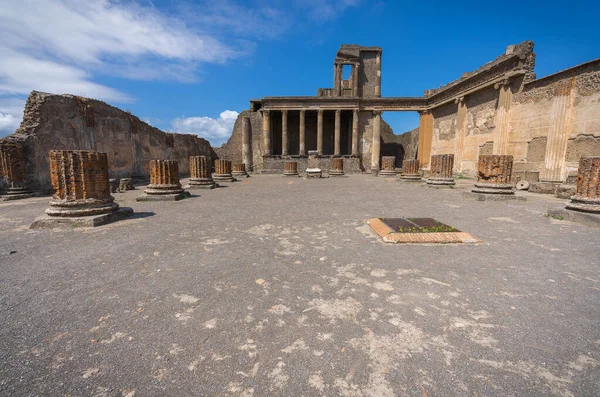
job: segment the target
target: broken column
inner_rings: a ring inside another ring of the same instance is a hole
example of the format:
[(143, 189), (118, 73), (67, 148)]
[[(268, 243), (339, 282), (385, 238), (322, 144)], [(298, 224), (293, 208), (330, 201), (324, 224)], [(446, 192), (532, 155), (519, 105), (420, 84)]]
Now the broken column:
[(150, 160), (150, 183), (145, 190), (143, 195), (137, 197), (136, 201), (177, 201), (190, 196), (182, 187), (179, 178), (178, 162), (174, 160)]
[(414, 159), (410, 160), (403, 160), (402, 170), (401, 177), (400, 175), (401, 180), (406, 181), (417, 182), (421, 180), (421, 176), (419, 172), (419, 166), (420, 164), (418, 159)]
[(190, 175), (189, 184), (186, 188), (197, 189), (213, 189), (217, 186), (212, 177), (210, 164), (209, 159), (205, 156), (189, 156), (190, 171)]
[(297, 165), (298, 165), (297, 161), (284, 161), (284, 176), (290, 176), (297, 177), (298, 175)]
[(382, 177), (395, 177), (396, 175), (395, 167), (395, 163), (396, 159), (395, 156), (383, 156), (382, 159), (382, 168), (379, 174)]
[(232, 182), (236, 181), (232, 174), (232, 162), (229, 160), (216, 159), (215, 162), (215, 172), (213, 176), (213, 179), (218, 182)]
[(308, 152), (308, 167), (305, 175), (307, 179), (314, 178), (322, 178), (322, 171), (320, 165), (319, 152), (314, 150)]
[(34, 228), (64, 226), (97, 226), (124, 218), (133, 214), (133, 210), (129, 208), (120, 208), (110, 193), (107, 154), (94, 151), (73, 150), (75, 151), (53, 150), (50, 154), (50, 174), (52, 186), (55, 192), (50, 203), (50, 207), (45, 211), (47, 215), (36, 220), (30, 227)]
[(600, 156), (596, 157), (581, 157), (579, 165), (577, 179), (576, 191), (570, 203), (566, 205), (567, 209), (572, 210), (600, 214)]
[(135, 190), (135, 188), (133, 184), (133, 179), (131, 178), (121, 178), (119, 182), (119, 191), (121, 192), (125, 192), (131, 190)]
[(244, 117), (242, 123), (242, 148), (243, 162), (247, 171), (248, 172), (252, 172), (253, 166), (253, 159), (251, 141), (251, 128), (250, 121), (249, 117)]
[(330, 158), (330, 164), (329, 175), (332, 176), (343, 176), (344, 174), (344, 165), (343, 158), (339, 157), (334, 157)]
[(513, 162), (513, 156), (507, 155), (480, 155), (478, 163), (478, 179), (472, 192), (476, 193), (510, 195), (515, 195), (511, 181)]
[(27, 189), (27, 175), (25, 165), (24, 153), (21, 145), (13, 143), (1, 143), (0, 148), (0, 200), (11, 200), (27, 198), (35, 195)]
[(429, 178), (427, 180), (427, 185), (434, 187), (453, 186), (455, 183), (452, 173), (454, 161), (454, 154), (442, 154), (440, 155), (435, 155), (431, 156), (430, 169), (431, 173)]
[(232, 176), (235, 178), (245, 178), (249, 177), (249, 176), (246, 171), (246, 167), (244, 163), (233, 163), (232, 166)]

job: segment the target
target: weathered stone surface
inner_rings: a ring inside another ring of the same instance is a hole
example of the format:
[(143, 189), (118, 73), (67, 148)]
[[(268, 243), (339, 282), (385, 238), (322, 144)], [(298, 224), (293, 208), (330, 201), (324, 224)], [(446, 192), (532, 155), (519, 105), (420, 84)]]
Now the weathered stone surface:
[(284, 161), (284, 176), (298, 176), (298, 162), (294, 161)]
[(556, 194), (557, 184), (550, 182), (531, 182), (528, 190), (530, 193), (547, 194)]
[(405, 181), (412, 181), (416, 182), (421, 180), (421, 176), (419, 170), (420, 164), (418, 159), (413, 159), (409, 160), (403, 160), (402, 172), (400, 178)]
[(177, 201), (190, 196), (184, 189), (180, 185), (178, 162), (175, 160), (150, 160), (150, 183), (144, 191), (144, 194), (136, 198), (137, 201)]
[(379, 173), (379, 176), (386, 177), (395, 177), (396, 175), (396, 170), (395, 172), (396, 164), (396, 157), (394, 156), (383, 156), (382, 159), (382, 167)]
[(119, 181), (119, 192), (123, 192), (131, 190), (135, 190), (135, 188), (133, 184), (133, 179), (131, 178), (121, 178)]
[(585, 157), (581, 158), (578, 171), (576, 190), (571, 202), (566, 207), (567, 209), (580, 211), (600, 214), (600, 156), (596, 157)]
[(486, 194), (515, 195), (511, 181), (513, 161), (513, 157), (505, 155), (483, 155), (479, 157), (478, 168), (478, 178), (472, 191), (475, 193)]
[(308, 179), (315, 178), (317, 179), (322, 178), (322, 171), (320, 167), (319, 168), (320, 163), (319, 158), (318, 151), (308, 151), (308, 167), (306, 168), (305, 177)]
[(213, 179), (218, 182), (232, 182), (236, 181), (232, 174), (232, 162), (228, 160), (218, 159), (215, 162), (215, 172), (213, 176)]
[(331, 157), (330, 160), (329, 175), (332, 176), (343, 176), (344, 174), (344, 165), (343, 158), (337, 157)]
[(10, 200), (26, 198), (33, 196), (33, 193), (28, 189), (24, 155), (22, 146), (20, 144), (4, 142), (6, 143), (0, 143), (0, 200)]
[(120, 180), (115, 178), (110, 178), (109, 181), (110, 192), (113, 193), (118, 193), (119, 191), (120, 184)]
[(559, 198), (565, 199), (569, 199), (576, 194), (576, 185), (568, 184), (560, 184), (556, 189), (556, 196)]
[(430, 169), (430, 175), (426, 183), (431, 186), (451, 186), (455, 185), (454, 179), (452, 175), (454, 160), (454, 154), (444, 154), (442, 155), (435, 155), (431, 156)]
[(244, 163), (233, 163), (232, 166), (232, 173), (233, 177), (238, 178), (245, 178), (249, 177), (248, 173), (246, 171), (246, 167)]
[(189, 160), (190, 166), (190, 174), (189, 185), (185, 188), (200, 189), (213, 189), (217, 186), (212, 177), (210, 159), (205, 156), (190, 156)]

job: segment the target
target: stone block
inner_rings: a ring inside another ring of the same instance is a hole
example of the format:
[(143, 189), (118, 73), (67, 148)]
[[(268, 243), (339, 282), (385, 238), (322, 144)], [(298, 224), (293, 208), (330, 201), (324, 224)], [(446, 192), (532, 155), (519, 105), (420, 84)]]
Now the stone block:
[(547, 194), (555, 194), (557, 189), (557, 185), (555, 183), (549, 182), (531, 182), (528, 190), (530, 193)]
[(556, 196), (559, 198), (565, 199), (569, 199), (576, 194), (576, 185), (566, 184), (560, 184), (556, 189)]
[(134, 213), (133, 209), (126, 207), (122, 207), (111, 213), (88, 216), (72, 217), (40, 216), (30, 226), (31, 229), (42, 229), (84, 227), (95, 227), (118, 221), (132, 216)]

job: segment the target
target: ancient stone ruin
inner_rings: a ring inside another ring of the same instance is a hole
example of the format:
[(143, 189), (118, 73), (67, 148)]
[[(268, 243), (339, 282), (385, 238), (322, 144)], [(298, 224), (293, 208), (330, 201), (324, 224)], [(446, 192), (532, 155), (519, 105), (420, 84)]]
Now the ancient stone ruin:
[(232, 174), (232, 162), (228, 160), (217, 159), (215, 162), (215, 172), (213, 176), (213, 179), (218, 182), (235, 182), (236, 180)]
[(295, 161), (285, 161), (284, 164), (284, 176), (290, 176), (295, 177), (299, 175), (298, 172), (298, 163)]
[(484, 155), (479, 157), (478, 170), (478, 178), (472, 191), (475, 193), (490, 194), (513, 195), (514, 191), (511, 181), (513, 162), (513, 157), (505, 155)]
[(150, 183), (144, 191), (144, 194), (136, 198), (137, 201), (177, 201), (189, 197), (189, 193), (185, 191), (180, 183), (179, 175), (178, 162), (174, 160), (150, 160)]
[(442, 155), (431, 155), (431, 172), (429, 177), (427, 180), (427, 184), (431, 186), (451, 186), (456, 185), (452, 173), (454, 161), (454, 154), (444, 154)]
[(592, 213), (596, 214), (600, 214), (600, 156), (596, 157), (583, 157), (580, 161), (578, 172), (576, 190), (571, 202), (566, 205), (567, 209)]
[(396, 158), (393, 156), (383, 156), (382, 159), (382, 168), (380, 172), (379, 171), (379, 176), (384, 177), (396, 177)]
[(27, 180), (27, 176), (25, 166), (25, 160), (23, 150), (20, 144), (5, 142), (7, 143), (0, 143), (0, 200), (13, 200), (31, 197), (35, 194), (28, 189)]
[(248, 173), (247, 173), (245, 164), (243, 163), (233, 163), (232, 166), (232, 176), (237, 179), (238, 178), (245, 178), (249, 177)]
[(189, 186), (186, 188), (194, 189), (198, 188), (201, 189), (213, 189), (217, 186), (212, 177), (210, 159), (205, 156), (190, 156), (189, 160), (190, 166), (190, 173)]
[(402, 168), (402, 172), (400, 176), (401, 180), (409, 182), (417, 182), (421, 180), (421, 176), (419, 170), (419, 163), (420, 165), (418, 158), (413, 160), (404, 160)]
[(332, 157), (330, 160), (329, 175), (332, 176), (343, 176), (344, 174), (344, 162), (342, 158), (336, 157)]

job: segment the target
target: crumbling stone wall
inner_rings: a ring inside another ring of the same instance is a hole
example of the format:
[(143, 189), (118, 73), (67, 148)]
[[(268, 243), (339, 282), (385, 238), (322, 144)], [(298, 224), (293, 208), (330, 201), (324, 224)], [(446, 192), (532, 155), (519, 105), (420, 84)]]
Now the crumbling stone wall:
[(189, 155), (203, 155), (215, 158), (216, 154), (206, 140), (193, 135), (165, 133), (149, 125), (129, 113), (97, 100), (70, 95), (57, 95), (33, 91), (28, 98), (25, 108), (23, 122), (18, 130), (0, 141), (18, 142), (23, 145), (29, 182), (33, 189), (47, 191), (51, 189), (48, 154), (50, 150), (91, 150), (107, 153), (110, 178), (131, 177), (148, 177), (150, 159), (169, 159), (178, 161), (180, 172), (185, 174), (189, 172)]

